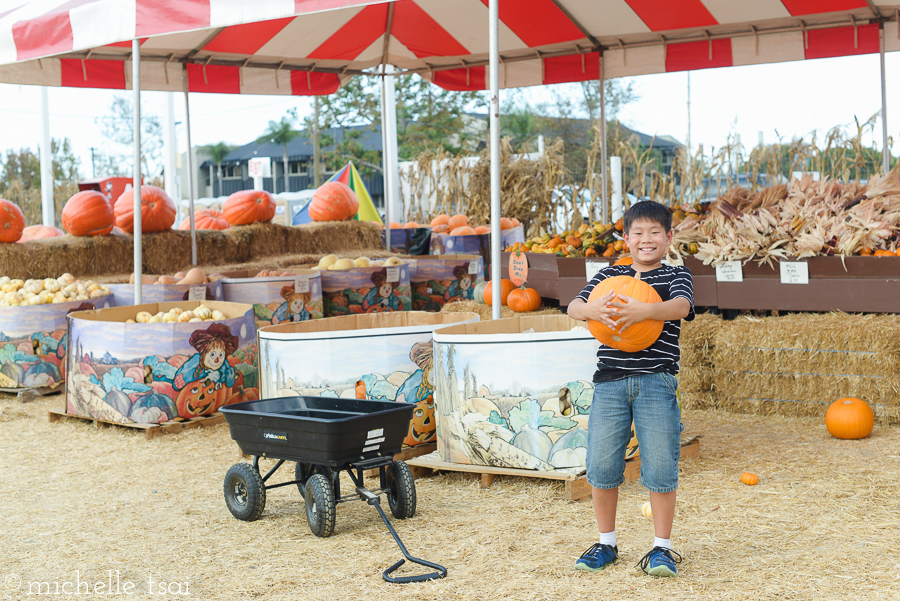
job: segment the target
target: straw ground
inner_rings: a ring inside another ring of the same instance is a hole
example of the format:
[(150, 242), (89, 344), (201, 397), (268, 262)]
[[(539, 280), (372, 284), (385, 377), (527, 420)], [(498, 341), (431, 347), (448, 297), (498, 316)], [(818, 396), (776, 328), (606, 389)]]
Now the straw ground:
[[(676, 580), (659, 580), (643, 575), (635, 565), (652, 543), (652, 526), (640, 511), (647, 492), (634, 482), (622, 487), (617, 531), (622, 561), (602, 573), (589, 574), (573, 571), (574, 560), (597, 538), (589, 501), (564, 502), (562, 485), (534, 479), (500, 477), (489, 490), (481, 490), (477, 475), (445, 474), (417, 481), (418, 511), (413, 520), (393, 522), (412, 554), (447, 565), (451, 574), (443, 581), (402, 586), (384, 583), (380, 573), (401, 556), (374, 510), (357, 501), (338, 506), (335, 536), (322, 540), (310, 534), (299, 494), (292, 486), (271, 491), (261, 520), (249, 524), (237, 520), (225, 509), (221, 480), (239, 455), (225, 425), (146, 440), (141, 433), (119, 428), (97, 429), (85, 422), (47, 422), (47, 410), (61, 407), (57, 396), (22, 405), (6, 394), (0, 400), (0, 539), (3, 545), (0, 586), (46, 582), (99, 581), (118, 571), (120, 582), (135, 582), (135, 597), (146, 598), (147, 580), (188, 583), (190, 598), (211, 601), (326, 599), (476, 600), (687, 599), (900, 599), (900, 560), (897, 555), (900, 465), (900, 427), (878, 425), (870, 438), (858, 442), (832, 439), (817, 418), (728, 414), (716, 410), (685, 411), (687, 430), (702, 434), (702, 458), (683, 462), (674, 543), (685, 558)], [(760, 474), (760, 484), (749, 488), (738, 481), (743, 470)], [(4, 588), (0, 598), (27, 599), (27, 589)]]

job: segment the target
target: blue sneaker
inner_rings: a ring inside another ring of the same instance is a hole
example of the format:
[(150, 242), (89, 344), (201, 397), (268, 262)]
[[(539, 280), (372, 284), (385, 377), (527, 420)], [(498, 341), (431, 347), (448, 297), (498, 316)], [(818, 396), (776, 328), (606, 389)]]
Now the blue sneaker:
[(618, 555), (617, 546), (612, 546), (604, 544), (596, 543), (583, 553), (581, 557), (576, 561), (575, 570), (590, 571), (592, 572), (601, 570), (618, 560)]
[(678, 553), (663, 547), (656, 546), (646, 555), (641, 559), (638, 565), (644, 572), (650, 575), (660, 577), (675, 577), (677, 574), (676, 564), (682, 562), (682, 558)]

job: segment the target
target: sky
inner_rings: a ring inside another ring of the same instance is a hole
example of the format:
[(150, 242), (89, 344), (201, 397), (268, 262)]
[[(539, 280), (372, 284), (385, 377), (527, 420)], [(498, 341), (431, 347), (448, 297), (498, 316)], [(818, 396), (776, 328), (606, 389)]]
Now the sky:
[[(702, 143), (706, 149), (723, 146), (731, 135), (739, 134), (745, 147), (756, 145), (761, 131), (765, 143), (775, 143), (779, 135), (785, 140), (842, 125), (855, 130), (854, 117), (864, 122), (881, 108), (879, 55), (862, 56), (694, 71), (690, 74), (691, 94), (690, 140), (693, 148)], [(196, 146), (224, 142), (231, 145), (244, 145), (261, 136), (270, 120), (277, 121), (294, 107), (302, 118), (312, 112), (311, 97), (199, 94), (190, 95), (192, 143)], [(619, 117), (625, 125), (651, 135), (670, 135), (685, 143), (688, 137), (687, 72), (623, 78), (623, 82), (633, 81), (638, 100), (626, 106)], [(96, 119), (106, 114), (114, 96), (132, 92), (63, 88), (49, 89), (51, 135), (55, 138), (69, 137), (85, 177), (91, 177), (91, 148), (103, 149), (109, 146)], [(0, 152), (39, 147), (40, 137), (40, 87), (0, 84)], [(889, 135), (899, 138), (900, 113), (900, 55), (888, 53), (886, 60)], [(512, 99), (536, 104), (551, 101), (554, 93), (578, 94), (577, 85), (526, 88), (501, 92), (501, 108)], [(184, 94), (175, 94), (175, 114), (179, 151), (186, 150)], [(165, 92), (144, 92), (144, 112), (165, 115)], [(881, 148), (880, 121), (874, 139)], [(893, 144), (893, 154), (900, 154), (900, 143)]]

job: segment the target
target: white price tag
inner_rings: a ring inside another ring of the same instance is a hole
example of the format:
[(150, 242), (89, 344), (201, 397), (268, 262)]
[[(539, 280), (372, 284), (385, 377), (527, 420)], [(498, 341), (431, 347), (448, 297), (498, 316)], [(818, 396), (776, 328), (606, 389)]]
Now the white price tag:
[(309, 276), (300, 275), (295, 278), (294, 288), (296, 293), (309, 293)]
[(589, 283), (592, 279), (600, 270), (609, 266), (609, 261), (587, 261), (586, 259), (585, 263), (586, 279)]
[(480, 272), (478, 260), (472, 260), (469, 264), (468, 269), (468, 273), (471, 275), (476, 275)]
[(395, 266), (393, 267), (387, 267), (387, 282), (389, 283), (400, 282), (400, 267)]
[(207, 290), (205, 286), (192, 286), (189, 290), (188, 301), (206, 301), (206, 292)]
[(781, 283), (786, 284), (809, 284), (808, 263), (804, 262), (780, 262), (780, 267)]
[(716, 282), (743, 282), (742, 269), (742, 265), (740, 261), (734, 260), (736, 261), (728, 261), (718, 265), (716, 265)]

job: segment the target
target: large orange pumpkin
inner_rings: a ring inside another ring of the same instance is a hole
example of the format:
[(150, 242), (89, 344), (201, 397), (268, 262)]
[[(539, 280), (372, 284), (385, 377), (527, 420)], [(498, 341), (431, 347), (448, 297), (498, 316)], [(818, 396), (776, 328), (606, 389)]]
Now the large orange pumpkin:
[[(516, 287), (510, 279), (501, 279), (501, 305), (507, 305), (509, 295)], [(489, 281), (484, 289), (484, 296), (483, 294), (484, 303), (488, 305), (492, 305), (492, 281)]]
[(537, 290), (525, 288), (517, 288), (510, 292), (507, 299), (507, 306), (512, 310), (518, 312), (528, 312), (538, 310), (541, 305), (541, 297)]
[[(161, 232), (171, 229), (175, 221), (176, 213), (175, 203), (168, 197), (165, 191), (155, 186), (141, 185), (141, 216), (143, 233)], [(134, 234), (134, 198), (133, 189), (129, 189), (119, 196), (115, 203), (114, 209), (116, 225), (126, 232)]]
[(0, 199), (0, 242), (17, 242), (22, 236), (23, 230), (25, 226), (24, 216), (21, 210), (16, 204), (4, 199)]
[[(229, 225), (222, 212), (214, 209), (206, 209), (195, 212), (195, 229), (199, 229), (222, 230), (227, 229)], [(190, 230), (190, 217), (186, 217), (179, 227), (179, 230)]]
[(309, 216), (314, 221), (342, 221), (352, 218), (357, 214), (359, 207), (359, 202), (355, 192), (342, 182), (332, 181), (324, 184), (318, 188), (309, 204)]
[(451, 230), (456, 229), (456, 228), (469, 225), (469, 221), (467, 216), (462, 214), (457, 214), (448, 218), (447, 224)]
[(62, 226), (71, 234), (77, 236), (89, 236), (106, 235), (111, 232), (115, 224), (115, 217), (113, 208), (106, 196), (96, 190), (86, 190), (74, 194), (66, 203), (62, 212)]
[(263, 190), (250, 190), (236, 192), (229, 196), (223, 207), (223, 216), (230, 225), (247, 225), (260, 222), (264, 223), (270, 222), (275, 215), (276, 209), (275, 201), (271, 194)]
[[(660, 320), (646, 320), (629, 326), (624, 333), (613, 330), (600, 322), (588, 319), (587, 325), (592, 334), (604, 345), (626, 352), (635, 352), (646, 349), (654, 343), (662, 332), (664, 322)], [(611, 291), (615, 292), (617, 296), (627, 296), (646, 303), (660, 303), (661, 299), (657, 292), (648, 284), (630, 276), (617, 276), (604, 280), (593, 289), (588, 301), (596, 300)]]
[(867, 437), (872, 431), (874, 424), (874, 413), (866, 402), (857, 398), (844, 398), (834, 402), (826, 412), (825, 421), (827, 430), (832, 436), (842, 439), (859, 439)]
[(472, 227), (468, 226), (461, 226), (456, 228), (449, 232), (450, 235), (454, 236), (471, 235), (475, 235), (477, 232)]
[(53, 226), (35, 225), (24, 227), (22, 237), (17, 241), (21, 243), (32, 240), (43, 239), (64, 235), (65, 232)]

